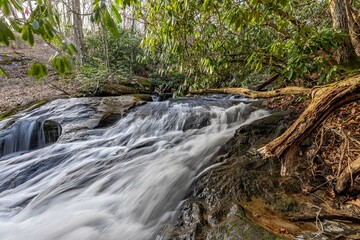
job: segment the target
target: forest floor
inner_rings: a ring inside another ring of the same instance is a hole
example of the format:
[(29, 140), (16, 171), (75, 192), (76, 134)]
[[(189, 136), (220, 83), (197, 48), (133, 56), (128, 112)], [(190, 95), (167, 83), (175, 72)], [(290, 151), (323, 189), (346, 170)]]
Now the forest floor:
[(52, 99), (76, 94), (81, 86), (81, 83), (64, 79), (56, 75), (54, 71), (50, 70), (48, 76), (43, 79), (38, 80), (33, 77), (28, 76), (27, 72), (31, 64), (35, 62), (43, 63), (47, 63), (51, 57), (56, 51), (38, 38), (34, 47), (19, 43), (15, 46), (9, 47), (0, 47), (0, 65), (8, 74), (8, 76), (0, 75), (0, 114), (14, 108), (28, 105), (44, 99)]
[[(327, 201), (330, 205), (337, 195), (334, 189), (336, 181), (342, 171), (349, 167), (350, 163), (356, 160), (360, 157), (360, 101), (355, 101), (340, 108), (334, 112), (305, 140), (301, 147), (302, 153), (307, 160), (304, 164), (306, 168), (306, 179), (302, 179), (310, 184), (308, 188), (303, 190), (303, 194), (308, 194), (320, 189), (325, 190), (328, 197)], [(299, 98), (294, 96), (289, 96), (281, 98), (277, 98), (267, 101), (267, 107), (271, 109), (289, 110), (293, 110), (299, 114), (304, 111), (309, 104), (310, 100), (299, 101)], [(360, 216), (360, 176), (354, 175), (351, 180), (350, 187), (341, 196), (342, 202), (344, 206), (349, 204), (353, 206), (357, 215)]]

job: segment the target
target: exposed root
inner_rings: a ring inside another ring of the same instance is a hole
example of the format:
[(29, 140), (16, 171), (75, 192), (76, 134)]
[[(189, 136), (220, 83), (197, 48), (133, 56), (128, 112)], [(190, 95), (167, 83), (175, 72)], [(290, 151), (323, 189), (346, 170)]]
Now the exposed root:
[(292, 175), (296, 167), (295, 163), (297, 158), (296, 155), (300, 144), (306, 137), (310, 135), (315, 128), (326, 120), (329, 115), (337, 109), (346, 104), (360, 99), (360, 76), (357, 76), (340, 83), (317, 90), (311, 103), (308, 107), (285, 133), (279, 137), (258, 150), (263, 156), (265, 158), (272, 156), (276, 156), (282, 159), (282, 166), (281, 175)]
[(360, 156), (359, 158), (352, 162), (353, 163), (348, 164), (348, 167), (344, 169), (344, 170), (340, 175), (337, 180), (335, 190), (339, 193), (343, 192), (348, 186), (348, 185), (353, 183), (353, 179), (360, 174)]

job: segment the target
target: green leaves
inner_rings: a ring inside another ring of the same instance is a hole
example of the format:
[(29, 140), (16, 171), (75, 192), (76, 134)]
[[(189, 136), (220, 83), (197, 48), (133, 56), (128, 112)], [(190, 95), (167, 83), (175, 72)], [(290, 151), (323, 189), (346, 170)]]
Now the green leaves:
[(64, 75), (64, 74), (72, 71), (72, 69), (73, 69), (68, 57), (64, 56), (58, 56), (60, 55), (56, 56), (55, 56), (52, 61), (52, 67), (60, 74)]
[(45, 64), (35, 63), (33, 64), (32, 64), (28, 71), (28, 75), (31, 76), (32, 76), (39, 80), (40, 79), (44, 78), (48, 73), (48, 71)]
[(9, 16), (10, 14), (10, 8), (9, 3), (11, 3), (7, 0), (0, 0), (0, 8), (2, 12), (5, 16)]
[(117, 9), (117, 7), (113, 5), (111, 5), (111, 9), (112, 15), (115, 19), (117, 23), (121, 23), (122, 21), (121, 15), (119, 13), (119, 9)]
[(5, 69), (0, 66), (0, 75), (4, 75), (8, 77), (9, 77), (9, 75)]
[(113, 5), (111, 5), (111, 15), (110, 13), (106, 6), (101, 4), (101, 2), (97, 0), (93, 1), (94, 11), (94, 15), (92, 16), (92, 20), (97, 23), (102, 25), (111, 32), (114, 36), (118, 36), (119, 34), (119, 29), (117, 24), (121, 23), (122, 21), (121, 15), (119, 13), (118, 7), (115, 7), (119, 4)]
[(24, 25), (21, 32), (21, 37), (22, 39), (30, 44), (30, 46), (34, 46), (35, 41), (34, 38), (33, 32), (31, 27), (28, 25)]
[(107, 9), (103, 9), (102, 13), (102, 17), (104, 22), (105, 27), (115, 36), (117, 36), (119, 35), (119, 31), (118, 27), (115, 22), (110, 15)]
[(8, 25), (1, 19), (0, 20), (0, 43), (2, 43), (6, 45), (7, 46), (9, 46), (11, 40), (15, 40), (15, 37), (13, 33), (10, 29)]
[(38, 20), (34, 20), (31, 24), (31, 25), (34, 30), (38, 30), (40, 27), (40, 22)]

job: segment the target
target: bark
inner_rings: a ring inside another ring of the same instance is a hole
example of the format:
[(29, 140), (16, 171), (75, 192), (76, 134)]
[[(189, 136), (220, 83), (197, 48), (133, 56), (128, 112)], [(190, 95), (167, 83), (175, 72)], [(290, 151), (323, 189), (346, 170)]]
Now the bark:
[(356, 46), (360, 45), (359, 44), (359, 35), (360, 31), (359, 27), (360, 27), (358, 20), (359, 12), (352, 7), (351, 4), (351, 0), (344, 0), (345, 4), (347, 18), (348, 22), (349, 32), (351, 39), (352, 44), (354, 47), (356, 53)]
[(351, 179), (355, 179), (360, 173), (360, 158), (359, 158), (353, 162), (347, 167), (342, 172), (337, 180), (335, 190), (339, 193), (343, 192), (349, 185), (351, 181)]
[(73, 26), (74, 42), (78, 52), (78, 59), (77, 59), (80, 64), (82, 63), (83, 53), (83, 37), (84, 39), (83, 32), (83, 25), (81, 15), (81, 5), (80, 0), (72, 0), (73, 23)]
[(346, 0), (330, 0), (329, 3), (330, 10), (333, 22), (333, 27), (342, 31), (348, 35), (344, 40), (343, 44), (338, 48), (337, 53), (337, 58), (338, 64), (352, 66), (357, 66), (357, 58), (355, 50), (351, 40), (349, 28), (349, 21), (348, 17), (346, 4)]
[(313, 97), (312, 101), (308, 107), (285, 133), (260, 149), (259, 152), (266, 158), (272, 156), (276, 156), (282, 160), (281, 175), (283, 176), (290, 175), (295, 171), (297, 158), (296, 156), (300, 143), (320, 124), (335, 110), (343, 105), (360, 99), (360, 76), (355, 76), (333, 85), (313, 90)]
[(214, 89), (196, 90), (189, 93), (190, 97), (191, 95), (208, 94), (236, 94), (251, 98), (269, 98), (290, 95), (306, 95), (310, 94), (311, 90), (312, 89), (306, 88), (298, 87), (292, 86), (294, 87), (287, 87), (271, 91), (267, 91), (261, 92), (252, 90), (245, 88), (226, 88)]

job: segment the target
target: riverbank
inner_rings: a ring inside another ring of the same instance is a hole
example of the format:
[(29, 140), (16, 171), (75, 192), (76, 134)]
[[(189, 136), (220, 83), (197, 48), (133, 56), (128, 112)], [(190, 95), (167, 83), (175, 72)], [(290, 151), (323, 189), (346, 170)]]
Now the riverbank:
[[(179, 213), (171, 233), (171, 239), (276, 239), (327, 239), (360, 239), (360, 234), (358, 194), (355, 189), (359, 187), (358, 179), (354, 178), (352, 190), (340, 195), (334, 192), (335, 177), (330, 178), (331, 173), (325, 171), (328, 166), (327, 159), (317, 169), (325, 172), (314, 172), (314, 162), (314, 158), (310, 155), (313, 145), (317, 143), (317, 134), (306, 139), (298, 156), (301, 162), (294, 176), (280, 177), (280, 161), (274, 158), (263, 160), (256, 150), (285, 131), (296, 117), (297, 113), (293, 111), (285, 113), (278, 113), (274, 115), (239, 128), (233, 138), (227, 142), (214, 160), (219, 163), (198, 178), (188, 198), (184, 203)], [(333, 149), (329, 154), (335, 154), (337, 150)], [(318, 154), (322, 155), (324, 152), (319, 150)], [(335, 119), (330, 119), (334, 125)], [(326, 150), (330, 146), (323, 146)], [(339, 117), (339, 112), (335, 117)]]

